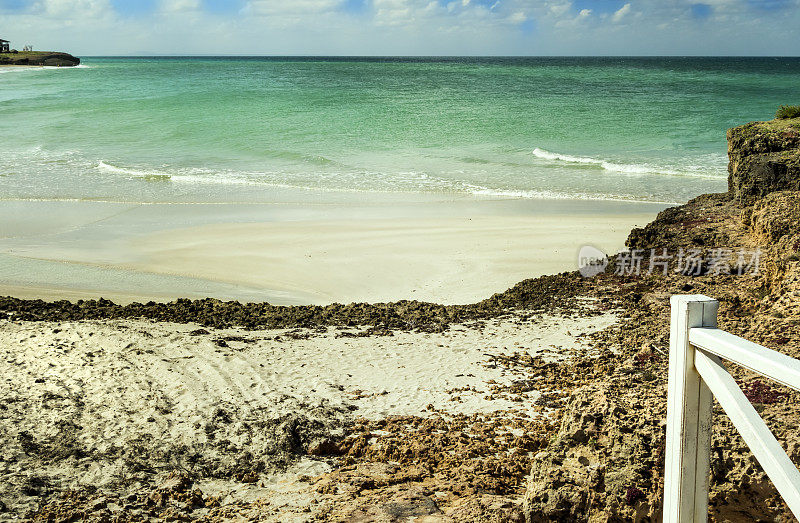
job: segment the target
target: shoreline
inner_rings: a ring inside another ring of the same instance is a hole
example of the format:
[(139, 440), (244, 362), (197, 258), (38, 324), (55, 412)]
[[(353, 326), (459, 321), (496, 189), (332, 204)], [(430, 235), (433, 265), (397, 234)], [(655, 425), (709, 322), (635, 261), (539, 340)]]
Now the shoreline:
[(0, 294), (32, 299), (90, 299), (102, 297), (125, 304), (137, 301), (213, 298), (287, 305), (321, 305), (356, 302), (388, 302), (406, 299), (445, 304), (474, 303), (532, 277), (576, 269), (578, 249), (590, 243), (612, 254), (622, 247), (630, 229), (648, 223), (666, 205), (574, 200), (433, 200), (366, 204), (362, 201), (345, 201), (318, 206), (305, 203), (180, 205), (83, 202), (0, 202)]
[[(631, 518), (636, 514), (658, 520), (663, 486), (663, 421), (665, 410), (670, 295), (691, 292), (723, 298), (720, 327), (764, 345), (798, 328), (780, 294), (758, 295), (764, 275), (730, 276), (672, 274), (640, 278), (607, 273), (586, 281), (575, 272), (526, 280), (477, 304), (446, 306), (416, 302), (293, 307), (200, 300), (122, 307), (105, 301), (48, 303), (0, 298), (0, 336), (7, 339), (7, 356), (0, 359), (5, 374), (34, 380), (22, 401), (15, 392), (7, 393), (8, 444), (6, 504), (16, 513), (47, 518), (61, 513), (163, 518), (177, 511), (190, 519), (256, 517), (269, 521), (345, 521), (360, 517), (379, 521), (401, 511), (444, 521), (533, 521), (538, 514), (554, 519), (589, 513)], [(663, 213), (644, 229), (631, 231), (632, 248), (689, 246), (699, 239), (710, 245), (750, 245), (756, 226), (742, 227), (742, 205), (721, 194), (704, 196)], [(721, 521), (731, 514), (762, 520), (787, 512), (764, 473), (753, 473), (751, 456), (735, 443), (733, 428), (721, 419), (715, 421), (714, 440), (723, 449), (725, 478), (711, 487), (711, 510)], [(116, 423), (104, 403), (121, 379), (130, 380), (123, 412), (136, 430), (118, 433), (121, 445), (93, 447), (91, 442), (104, 440), (99, 426)], [(775, 386), (761, 413), (784, 424), (795, 417), (791, 406), (798, 396)], [(747, 370), (731, 369), (737, 381), (758, 388), (759, 381)], [(737, 498), (742, 477), (763, 495)], [(776, 433), (791, 448), (799, 448), (796, 433)], [(797, 343), (782, 341), (781, 352), (797, 355)], [(162, 438), (178, 444), (164, 451)], [(296, 390), (275, 388), (282, 381)], [(73, 456), (52, 463), (50, 456)]]

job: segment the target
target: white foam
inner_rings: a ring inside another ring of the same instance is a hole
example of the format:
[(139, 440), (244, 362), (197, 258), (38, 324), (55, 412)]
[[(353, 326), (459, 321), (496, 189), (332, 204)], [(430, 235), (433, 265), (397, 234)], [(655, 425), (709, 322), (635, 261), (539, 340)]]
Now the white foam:
[(589, 157), (584, 157), (560, 154), (544, 150), (536, 147), (532, 152), (533, 155), (539, 158), (547, 160), (554, 160), (572, 163), (591, 164), (602, 165), (605, 161)]
[(78, 66), (64, 67), (42, 66), (32, 66), (24, 65), (16, 66), (16, 65), (0, 67), (0, 74), (16, 72), (27, 72), (46, 71), (59, 70), (82, 69), (89, 69), (91, 66), (80, 64)]
[(503, 198), (530, 199), (566, 200), (608, 201), (638, 203), (650, 203), (672, 205), (679, 205), (681, 202), (649, 200), (622, 195), (606, 194), (572, 193), (548, 191), (526, 190), (510, 190), (494, 189), (478, 186), (468, 185), (466, 186), (468, 193), (478, 196), (483, 196)]
[(32, 67), (24, 66), (4, 66), (0, 68), (0, 74), (3, 74), (15, 72), (28, 71), (28, 72), (33, 71), (40, 70), (41, 68)]
[(98, 169), (104, 172), (118, 174), (122, 174), (133, 177), (147, 178), (148, 177), (156, 177), (171, 178), (171, 174), (160, 171), (152, 170), (142, 170), (120, 167), (109, 164), (101, 160), (98, 164)]
[[(196, 168), (179, 170), (172, 172), (161, 170), (124, 168), (100, 161), (97, 166), (101, 171), (137, 178), (164, 178), (174, 183), (220, 185), (243, 185), (323, 192), (370, 193), (396, 193), (417, 192), (412, 189), (405, 189), (401, 186), (389, 188), (374, 187), (370, 188), (315, 186), (299, 183), (292, 183), (282, 179), (281, 173), (217, 171)], [(644, 199), (632, 195), (570, 192), (561, 192), (546, 190), (535, 190), (494, 188), (455, 181), (437, 180), (424, 173), (403, 172), (404, 177), (429, 181), (427, 190), (435, 192), (443, 191), (483, 197), (521, 199), (610, 201), (666, 204), (673, 205), (681, 202)]]
[(642, 163), (644, 164), (629, 164), (617, 163), (597, 158), (560, 154), (537, 148), (531, 152), (536, 157), (544, 160), (587, 165), (596, 165), (606, 171), (632, 175), (645, 174), (654, 174), (676, 176), (686, 176), (708, 178), (718, 178), (719, 176), (704, 172), (702, 167), (694, 166), (686, 170), (678, 170), (657, 165)]

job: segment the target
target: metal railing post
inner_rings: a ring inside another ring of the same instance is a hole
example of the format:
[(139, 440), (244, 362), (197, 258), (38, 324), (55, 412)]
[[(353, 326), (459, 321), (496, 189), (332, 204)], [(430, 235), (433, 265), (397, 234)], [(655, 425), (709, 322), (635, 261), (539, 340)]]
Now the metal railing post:
[(707, 520), (708, 504), (708, 487), (710, 467), (710, 443), (712, 424), (712, 394), (695, 368), (695, 350), (689, 342), (689, 329), (697, 327), (715, 328), (718, 308), (718, 301), (702, 295), (689, 295), (671, 297), (671, 314), (666, 449), (664, 506), (663, 521), (673, 523), (703, 522)]

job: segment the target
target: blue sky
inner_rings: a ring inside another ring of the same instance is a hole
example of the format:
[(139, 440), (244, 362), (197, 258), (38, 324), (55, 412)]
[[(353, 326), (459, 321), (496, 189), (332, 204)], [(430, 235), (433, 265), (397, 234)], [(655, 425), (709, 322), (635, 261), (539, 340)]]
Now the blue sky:
[(36, 49), (62, 49), (81, 55), (116, 54), (301, 54), (352, 55), (800, 55), (800, 0), (339, 0), (0, 0), (0, 37), (10, 39), (16, 48), (31, 43)]

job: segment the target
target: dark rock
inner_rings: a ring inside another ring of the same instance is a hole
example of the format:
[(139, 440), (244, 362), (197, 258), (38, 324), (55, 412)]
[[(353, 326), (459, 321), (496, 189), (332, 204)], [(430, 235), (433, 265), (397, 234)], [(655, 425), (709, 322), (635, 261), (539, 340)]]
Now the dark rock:
[(316, 328), (322, 326), (371, 326), (375, 335), (385, 335), (387, 330), (398, 329), (431, 332), (443, 332), (452, 323), (493, 318), (517, 309), (538, 310), (571, 310), (576, 304), (576, 297), (585, 290), (585, 282), (577, 272), (525, 280), (504, 292), (496, 294), (478, 303), (466, 305), (444, 305), (414, 301), (369, 304), (365, 303), (335, 304), (324, 306), (277, 306), (266, 303), (223, 302), (212, 298), (197, 300), (180, 299), (169, 303), (134, 303), (124, 306), (117, 305), (107, 300), (87, 300), (74, 303), (65, 300), (50, 302), (0, 297), (0, 317), (12, 318), (17, 321), (72, 321), (102, 319), (123, 319), (142, 318), (158, 321), (181, 323), (197, 323), (205, 327), (224, 328), (239, 326), (250, 329), (297, 328)]
[(311, 442), (306, 453), (313, 456), (340, 455), (341, 451), (336, 442), (329, 438), (319, 438)]
[(408, 496), (408, 499), (399, 499), (394, 502), (382, 505), (382, 511), (394, 521), (404, 520), (436, 514), (440, 512), (435, 502), (429, 497), (416, 493), (418, 494)]
[(754, 122), (731, 129), (727, 132), (729, 161), (728, 174), (729, 195), (738, 203), (748, 203), (775, 191), (787, 190), (800, 191), (800, 118), (760, 122)]
[(27, 65), (38, 66), (61, 67), (73, 67), (80, 64), (80, 59), (69, 54), (58, 52), (23, 52), (21, 53), (4, 53), (0, 54), (0, 64), (9, 65)]
[[(644, 256), (649, 257), (653, 248), (657, 256), (664, 249), (668, 249), (669, 254), (676, 255), (680, 248), (710, 248), (714, 246), (729, 246), (729, 240), (726, 228), (720, 226), (720, 221), (730, 214), (735, 203), (731, 201), (729, 195), (725, 193), (702, 195), (681, 206), (669, 208), (659, 213), (655, 220), (643, 228), (634, 228), (630, 233), (626, 243), (627, 248), (641, 250)], [(741, 209), (736, 205), (736, 214), (741, 213)]]

